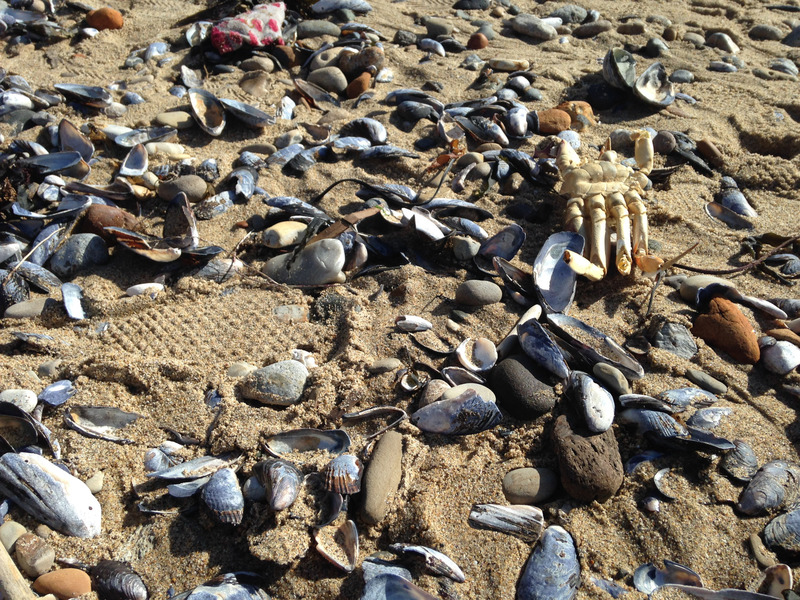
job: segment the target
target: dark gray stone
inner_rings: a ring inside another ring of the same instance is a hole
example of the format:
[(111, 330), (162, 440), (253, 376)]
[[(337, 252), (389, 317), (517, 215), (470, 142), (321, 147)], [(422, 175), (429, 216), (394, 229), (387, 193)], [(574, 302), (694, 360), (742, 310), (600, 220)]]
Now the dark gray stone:
[(690, 83), (694, 82), (695, 76), (691, 71), (684, 69), (677, 69), (669, 76), (669, 80), (674, 83)]
[(697, 369), (688, 369), (685, 374), (686, 378), (703, 389), (717, 395), (724, 395), (727, 391), (727, 385), (723, 382), (711, 376), (704, 372)]
[(697, 346), (689, 330), (683, 325), (662, 320), (657, 319), (653, 321), (648, 329), (648, 338), (655, 347), (666, 350), (683, 358), (691, 359), (697, 351)]
[(573, 29), (572, 35), (577, 38), (582, 39), (590, 38), (612, 29), (612, 22), (602, 19), (581, 25), (574, 30)]
[(297, 27), (297, 37), (301, 39), (317, 37), (327, 35), (338, 37), (340, 36), (341, 31), (339, 26), (327, 20), (302, 20)]
[(774, 26), (763, 24), (758, 24), (751, 28), (748, 35), (754, 40), (765, 41), (779, 41), (783, 37), (783, 33), (780, 28)]
[(489, 8), (491, 4), (491, 0), (459, 0), (454, 4), (453, 8), (459, 10), (485, 10)]
[(582, 23), (586, 18), (588, 13), (585, 8), (572, 4), (568, 4), (555, 9), (551, 12), (549, 16), (552, 17), (560, 18), (564, 24)]
[(517, 354), (509, 357), (499, 362), (492, 371), (491, 380), (491, 386), (497, 398), (498, 404), (516, 418), (522, 420), (530, 420), (550, 411), (555, 405), (556, 395), (552, 387), (539, 380), (535, 374), (540, 372), (536, 365), (525, 355)]
[(646, 54), (651, 57), (658, 57), (668, 53), (669, 49), (668, 45), (662, 39), (653, 37), (649, 39), (646, 44), (645, 51)]
[(50, 270), (57, 276), (63, 280), (70, 279), (80, 271), (97, 265), (107, 263), (109, 259), (108, 249), (104, 240), (95, 234), (83, 233), (70, 236), (66, 241), (56, 252), (50, 260)]
[(395, 34), (393, 41), (396, 44), (400, 46), (405, 46), (416, 45), (418, 40), (418, 36), (414, 33), (409, 31), (403, 30), (398, 30)]

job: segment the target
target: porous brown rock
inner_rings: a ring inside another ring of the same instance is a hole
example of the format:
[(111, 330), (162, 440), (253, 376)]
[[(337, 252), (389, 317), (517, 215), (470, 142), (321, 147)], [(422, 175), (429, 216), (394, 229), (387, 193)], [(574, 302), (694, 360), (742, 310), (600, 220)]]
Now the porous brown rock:
[(715, 349), (726, 353), (737, 362), (747, 364), (754, 364), (758, 362), (760, 354), (757, 338), (749, 321), (737, 306), (729, 300), (718, 297), (710, 300), (708, 313), (699, 315), (696, 319), (691, 331), (693, 335), (699, 337)]
[(122, 14), (118, 10), (108, 7), (103, 7), (98, 9), (90, 11), (87, 15), (86, 20), (88, 25), (98, 30), (115, 29), (122, 29), (124, 22)]

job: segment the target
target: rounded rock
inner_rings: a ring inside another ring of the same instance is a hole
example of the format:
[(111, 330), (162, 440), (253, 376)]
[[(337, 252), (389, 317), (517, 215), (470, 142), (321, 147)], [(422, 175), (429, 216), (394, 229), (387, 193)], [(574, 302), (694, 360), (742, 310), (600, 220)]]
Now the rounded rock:
[(489, 45), (489, 40), (485, 34), (480, 32), (475, 32), (469, 39), (467, 44), (467, 48), (471, 50), (477, 50), (485, 48)]
[(388, 431), (381, 436), (376, 445), (364, 474), (362, 485), (364, 496), (364, 503), (362, 513), (363, 518), (368, 524), (373, 525), (377, 524), (387, 515), (394, 495), (397, 491), (401, 480), (403, 450), (401, 433), (394, 431)]
[(69, 279), (82, 270), (93, 266), (107, 263), (109, 259), (108, 249), (104, 240), (95, 234), (85, 233), (79, 233), (69, 237), (50, 259), (50, 270), (61, 279)]
[(7, 402), (12, 404), (24, 412), (29, 413), (36, 407), (38, 401), (37, 398), (37, 394), (31, 390), (23, 389), (8, 389), (0, 393), (0, 402)]
[(691, 332), (716, 349), (724, 351), (739, 363), (754, 364), (758, 362), (761, 354), (756, 336), (749, 321), (735, 304), (724, 298), (717, 297), (710, 300), (708, 313), (699, 315), (696, 319)]
[(187, 195), (187, 200), (191, 203), (197, 202), (203, 199), (207, 193), (208, 185), (199, 175), (190, 174), (177, 177), (176, 179), (162, 183), (158, 189), (158, 196), (163, 200), (170, 201), (181, 192)]
[(342, 52), (339, 59), (339, 67), (342, 71), (347, 79), (350, 80), (356, 77), (369, 68), (374, 66), (379, 72), (383, 65), (385, 58), (383, 50), (376, 46), (369, 46), (358, 52)]
[(307, 229), (307, 224), (297, 221), (284, 221), (275, 224), (266, 229), (262, 235), (262, 241), (268, 248), (283, 248), (297, 244), (303, 237)]
[(526, 467), (512, 470), (505, 475), (502, 482), (502, 490), (507, 500), (513, 504), (535, 504), (546, 501), (554, 495), (558, 487), (558, 475), (550, 469)]
[(326, 20), (314, 19), (302, 20), (297, 26), (297, 39), (303, 39), (317, 37), (328, 35), (338, 38), (341, 33), (339, 26), (332, 22)]
[(677, 69), (669, 76), (669, 80), (674, 83), (693, 83), (695, 79), (694, 75), (691, 71), (684, 69)]
[(47, 297), (48, 298), (37, 298), (17, 303), (10, 306), (6, 309), (3, 315), (4, 318), (18, 319), (29, 318), (34, 318), (40, 316), (47, 310), (60, 304), (55, 299)]
[(35, 578), (47, 572), (52, 568), (55, 558), (55, 551), (47, 542), (37, 535), (30, 533), (25, 533), (17, 539), (15, 546), (15, 551), (17, 562), (24, 573), (30, 577)]
[(558, 18), (565, 24), (569, 24), (582, 23), (588, 17), (588, 11), (584, 8), (580, 6), (572, 4), (568, 4), (555, 9), (550, 13), (549, 17)]
[(311, 73), (308, 78), (309, 82), (319, 86), (326, 91), (337, 94), (344, 92), (348, 84), (347, 79), (341, 69), (332, 66), (330, 67), (324, 67), (316, 70)]
[(727, 385), (723, 382), (697, 369), (687, 369), (685, 375), (687, 379), (699, 386), (699, 387), (716, 395), (724, 395), (727, 391)]
[(348, 99), (354, 99), (369, 90), (372, 80), (372, 75), (366, 71), (352, 80), (345, 89), (345, 94)]
[(79, 569), (73, 568), (65, 568), (42, 575), (35, 580), (33, 584), (33, 589), (40, 594), (53, 594), (60, 600), (66, 600), (87, 594), (91, 591), (91, 580), (88, 574)]
[(345, 282), (345, 276), (342, 270), (345, 260), (344, 249), (340, 241), (333, 239), (325, 239), (308, 245), (296, 256), (294, 261), (289, 264), (291, 257), (290, 253), (274, 257), (268, 261), (264, 267), (265, 274), (278, 282), (293, 285), (306, 285), (313, 286)]
[(491, 384), (492, 388), (499, 398), (499, 404), (513, 416), (521, 420), (530, 420), (550, 411), (555, 405), (557, 399), (553, 388), (540, 380), (535, 374), (541, 371), (527, 356), (520, 354), (507, 357), (498, 363), (493, 370), (491, 376)]
[(101, 492), (103, 488), (104, 478), (104, 472), (99, 471), (85, 481), (86, 486), (88, 487), (92, 494), (97, 494)]
[(476, 280), (468, 280), (459, 285), (456, 291), (455, 297), (455, 301), (459, 304), (466, 306), (480, 307), (496, 303), (502, 301), (502, 290), (498, 285), (490, 281)]
[(367, 371), (372, 374), (381, 374), (390, 372), (396, 370), (402, 366), (402, 362), (396, 358), (385, 358), (376, 360), (367, 367)]
[(265, 57), (255, 56), (250, 58), (249, 58), (242, 61), (239, 66), (243, 71), (248, 72), (256, 71), (266, 73), (271, 73), (275, 70), (275, 65), (274, 61)]
[(319, 53), (313, 58), (309, 66), (309, 70), (312, 71), (327, 67), (337, 67), (341, 53), (344, 51), (344, 47), (334, 47)]
[(474, 239), (464, 236), (454, 236), (452, 239), (452, 245), (454, 257), (461, 262), (465, 262), (473, 259), (477, 254), (480, 248), (480, 244)]
[(17, 540), (26, 533), (25, 527), (14, 521), (8, 521), (0, 525), (0, 542), (9, 553), (11, 552)]
[(491, 402), (496, 402), (496, 397), (494, 392), (486, 386), (475, 383), (464, 383), (445, 390), (441, 395), (440, 400), (449, 400), (457, 397), (469, 390), (474, 390), (484, 401)]
[(514, 17), (511, 22), (513, 30), (518, 33), (532, 38), (544, 41), (554, 39), (559, 35), (554, 27), (548, 24), (532, 14), (523, 13)]
[(90, 11), (86, 17), (87, 25), (98, 30), (115, 29), (122, 29), (124, 22), (122, 14), (118, 10), (108, 7), (103, 7), (98, 9)]
[(613, 26), (611, 22), (604, 19), (578, 26), (572, 33), (573, 36), (579, 39), (584, 39), (594, 37), (604, 32), (611, 30)]
[(184, 130), (192, 128), (195, 122), (191, 114), (184, 111), (165, 111), (156, 115), (154, 119), (155, 123), (162, 126), (172, 127), (179, 130)]
[(436, 17), (428, 17), (423, 20), (423, 24), (426, 28), (428, 38), (435, 39), (441, 36), (450, 36), (453, 32), (454, 27), (451, 22), (445, 19)]
[(663, 155), (667, 155), (674, 151), (677, 146), (677, 142), (674, 136), (671, 132), (662, 129), (653, 139), (653, 148), (655, 152)]
[(425, 387), (419, 399), (419, 409), (441, 399), (443, 395), (452, 386), (442, 379), (431, 379)]
[(301, 399), (309, 371), (300, 361), (286, 360), (256, 370), (249, 374), (241, 383), (241, 393), (246, 398), (259, 401), (264, 404), (287, 406), (295, 403)]
[(640, 35), (646, 32), (646, 26), (644, 22), (637, 19), (632, 20), (621, 24), (617, 27), (617, 32), (623, 35)]
[(570, 129), (571, 123), (571, 118), (569, 114), (562, 110), (558, 109), (547, 109), (538, 112), (539, 128), (539, 133), (542, 135), (558, 134), (562, 131)]
[(782, 39), (784, 34), (779, 27), (763, 24), (757, 24), (751, 28), (748, 34), (753, 40), (768, 41), (778, 41)]
[(620, 370), (606, 363), (598, 362), (593, 366), (592, 373), (597, 378), (615, 395), (621, 395), (630, 393), (630, 387), (628, 381)]
[(689, 277), (681, 283), (680, 290), (681, 298), (685, 301), (694, 304), (696, 300), (697, 293), (699, 289), (714, 283), (735, 287), (731, 281), (710, 275), (694, 275)]

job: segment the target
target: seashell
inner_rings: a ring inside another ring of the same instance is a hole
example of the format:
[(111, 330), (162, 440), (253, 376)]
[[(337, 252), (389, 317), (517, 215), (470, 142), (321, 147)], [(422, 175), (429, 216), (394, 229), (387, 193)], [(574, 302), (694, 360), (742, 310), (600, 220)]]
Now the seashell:
[(671, 501), (677, 500), (678, 496), (672, 494), (669, 482), (674, 480), (676, 476), (670, 476), (672, 470), (668, 468), (663, 468), (656, 472), (653, 478), (654, 485), (664, 498)]
[(469, 389), (452, 399), (438, 401), (421, 408), (411, 415), (411, 422), (420, 429), (428, 433), (435, 433), (447, 435), (469, 435), (490, 429), (499, 423), (502, 419), (502, 415), (495, 403), (485, 400), (473, 389)]
[(619, 370), (629, 379), (640, 379), (645, 375), (642, 367), (631, 354), (611, 338), (595, 328), (573, 317), (557, 313), (547, 314), (547, 321), (554, 333), (579, 355), (592, 366), (599, 362), (606, 362)]
[(646, 409), (672, 414), (680, 413), (686, 410), (685, 406), (678, 405), (650, 396), (642, 394), (621, 394), (618, 399), (623, 408)]
[(62, 119), (58, 127), (59, 144), (59, 148), (62, 152), (67, 151), (77, 151), (85, 161), (89, 161), (92, 157), (95, 150), (91, 141), (87, 138), (71, 123), (65, 119)]
[(507, 506), (495, 504), (473, 504), (467, 521), (472, 528), (496, 531), (509, 534), (519, 538), (528, 543), (534, 543), (540, 538), (544, 525), (543, 513), (538, 507), (527, 505), (517, 505)]
[(791, 568), (785, 564), (776, 564), (769, 567), (764, 570), (762, 580), (758, 587), (759, 592), (765, 591), (768, 596), (778, 598), (789, 598), (791, 597), (783, 592), (793, 589), (793, 580)]
[(524, 106), (519, 105), (511, 108), (506, 115), (506, 125), (508, 130), (511, 135), (519, 138), (525, 137), (528, 130), (528, 109)]
[(760, 593), (744, 591), (739, 589), (723, 589), (716, 591), (690, 585), (674, 584), (665, 584), (663, 587), (679, 590), (688, 595), (707, 600), (773, 600), (774, 596), (765, 595)]
[(54, 84), (54, 88), (69, 98), (84, 105), (96, 108), (105, 108), (111, 105), (113, 99), (110, 93), (102, 87), (96, 86), (89, 86), (78, 84), (64, 83), (66, 84)]
[(65, 283), (61, 285), (62, 298), (68, 317), (75, 320), (83, 320), (86, 316), (82, 304), (83, 293), (79, 285), (72, 283)]
[(787, 318), (794, 319), (800, 317), (800, 299), (784, 299), (776, 298), (769, 301), (787, 313)]
[(603, 77), (608, 84), (616, 88), (626, 90), (632, 90), (636, 81), (636, 62), (632, 54), (621, 48), (612, 48), (606, 54), (603, 60)]
[(207, 133), (212, 136), (219, 136), (224, 129), (226, 122), (224, 105), (220, 101), (215, 95), (201, 88), (192, 87), (188, 91), (188, 96), (193, 116), (200, 127)]
[(367, 138), (350, 136), (335, 139), (332, 143), (334, 148), (350, 151), (361, 151), (369, 148), (373, 145)]
[(453, 386), (469, 383), (485, 384), (486, 383), (485, 379), (475, 373), (458, 366), (451, 366), (449, 367), (443, 367), (440, 371), (444, 379)]
[(382, 144), (386, 142), (388, 137), (387, 131), (383, 124), (376, 120), (371, 118), (357, 118), (347, 123), (340, 129), (339, 134), (344, 137), (347, 136), (355, 136), (364, 137), (374, 144)]
[(569, 533), (559, 526), (554, 525), (545, 529), (544, 533), (528, 559), (518, 583), (516, 596), (518, 600), (572, 600), (580, 586), (580, 567), (573, 540)]
[(142, 579), (131, 567), (128, 563), (112, 560), (102, 560), (88, 570), (93, 582), (93, 588), (99, 597), (105, 600), (147, 600), (149, 595), (147, 588)]
[(38, 439), (37, 430), (31, 422), (32, 417), (23, 412), (15, 405), (5, 402), (0, 402), (0, 453), (11, 452), (16, 452), (20, 449), (37, 443)]
[(721, 205), (739, 215), (747, 217), (757, 217), (758, 215), (749, 203), (733, 178), (724, 175), (721, 180), (721, 190), (714, 196), (714, 200)]
[(202, 498), (206, 504), (221, 522), (234, 525), (239, 525), (243, 519), (244, 500), (239, 483), (234, 470), (226, 466), (213, 474), (208, 482), (202, 489)]
[(173, 466), (178, 462), (160, 448), (151, 448), (146, 451), (144, 457), (144, 467), (146, 472), (153, 472), (165, 470)]
[(766, 544), (770, 549), (781, 550), (791, 553), (796, 553), (800, 552), (800, 509), (796, 509), (787, 513), (781, 514), (768, 523), (764, 529), (763, 534), (764, 540)]
[(768, 371), (781, 375), (785, 375), (797, 368), (800, 364), (800, 349), (790, 342), (784, 341), (776, 341), (772, 336), (762, 336), (758, 341), (761, 352), (759, 363), (765, 367)]
[(172, 247), (166, 245), (163, 239), (145, 235), (122, 228), (114, 227), (104, 227), (104, 230), (113, 236), (119, 244), (138, 254), (156, 262), (171, 262), (176, 260), (181, 257), (181, 249)]
[(401, 315), (395, 319), (395, 323), (398, 329), (407, 332), (419, 332), (429, 330), (433, 327), (432, 323), (420, 317), (409, 315)]
[(346, 495), (351, 495), (359, 492), (361, 485), (361, 478), (363, 471), (363, 464), (356, 456), (348, 454), (343, 454), (331, 460), (322, 471), (325, 482), (325, 487), (330, 491)]
[(766, 264), (778, 266), (781, 273), (788, 277), (796, 277), (800, 275), (800, 257), (793, 254), (783, 253), (770, 255), (766, 260)]
[(586, 373), (578, 371), (572, 371), (569, 376), (568, 393), (576, 404), (577, 411), (582, 415), (589, 430), (596, 433), (604, 432), (610, 428), (614, 419), (614, 401), (613, 396)]
[(412, 333), (410, 338), (418, 345), (428, 351), (438, 355), (445, 356), (449, 355), (456, 351), (456, 347), (448, 343), (450, 342), (430, 329), (426, 331)]
[(619, 413), (618, 422), (637, 425), (639, 433), (657, 445), (667, 448), (692, 449), (708, 452), (728, 451), (734, 448), (732, 443), (702, 430), (684, 426), (668, 414), (651, 410), (629, 408)]
[(230, 114), (247, 125), (257, 128), (263, 128), (275, 124), (276, 119), (270, 115), (251, 105), (236, 100), (220, 98), (219, 101)]
[(29, 167), (35, 169), (39, 174), (44, 175), (51, 173), (62, 172), (75, 168), (84, 168), (80, 165), (84, 165), (88, 170), (88, 166), (83, 160), (80, 153), (76, 151), (63, 151), (25, 158), (18, 161), (18, 165)]
[(361, 152), (359, 156), (361, 160), (387, 159), (396, 158), (419, 158), (419, 155), (411, 151), (391, 145), (383, 145), (381, 146), (374, 146)]
[(569, 250), (578, 254), (582, 254), (585, 243), (584, 237), (577, 233), (564, 231), (554, 234), (548, 237), (536, 257), (532, 273), (534, 288), (544, 307), (549, 312), (567, 312), (574, 298), (577, 275), (563, 260), (564, 251)]
[(357, 562), (359, 548), (357, 527), (352, 520), (347, 520), (332, 532), (333, 527), (323, 527), (315, 529), (314, 536), (317, 551), (332, 564), (349, 573), (353, 571)]
[(147, 170), (149, 165), (147, 152), (143, 144), (138, 143), (131, 149), (123, 161), (119, 171), (119, 176), (132, 177), (141, 177)]
[(100, 534), (101, 527), (101, 506), (84, 483), (41, 456), (29, 453), (7, 453), (0, 457), (0, 492), (36, 519), (65, 534), (83, 538), (90, 538)]
[(47, 386), (38, 396), (39, 401), (53, 407), (62, 405), (77, 392), (70, 380), (59, 380)]
[(384, 600), (438, 600), (439, 596), (435, 596), (420, 588), (406, 579), (393, 573), (382, 573), (367, 581), (363, 598), (374, 598)]
[(29, 288), (25, 280), (16, 273), (11, 272), (5, 269), (0, 269), (0, 300), (0, 310), (4, 311), (10, 306), (28, 300), (30, 296), (29, 292)]
[(167, 485), (167, 490), (169, 495), (176, 498), (187, 498), (192, 496), (202, 489), (211, 480), (211, 475), (179, 483)]
[(135, 443), (133, 440), (117, 437), (110, 434), (133, 423), (143, 415), (127, 412), (114, 407), (78, 406), (73, 406), (64, 412), (64, 422), (69, 427), (88, 437), (125, 444)]
[(675, 99), (673, 84), (668, 78), (665, 67), (659, 62), (656, 62), (646, 69), (634, 84), (633, 89), (635, 95), (646, 103), (660, 107), (665, 107), (672, 103)]
[(298, 496), (303, 480), (303, 475), (291, 462), (281, 459), (268, 459), (253, 466), (253, 473), (265, 490), (266, 500), (269, 504), (271, 510), (276, 511), (283, 510), (290, 507)]
[(499, 257), (495, 257), (491, 260), (495, 270), (502, 280), (509, 292), (514, 297), (517, 302), (527, 307), (532, 304), (532, 299), (535, 295), (529, 281), (529, 274), (513, 265), (508, 261)]
[(776, 460), (767, 463), (756, 472), (745, 489), (741, 493), (736, 506), (739, 511), (750, 516), (774, 512), (795, 503), (800, 495), (800, 465), (785, 460)]
[(517, 326), (517, 332), (519, 343), (525, 353), (539, 365), (563, 381), (569, 377), (570, 370), (560, 349), (538, 321), (533, 318)]
[(669, 560), (664, 560), (664, 570), (659, 569), (652, 563), (647, 563), (642, 565), (635, 570), (633, 579), (634, 587), (642, 593), (651, 594), (664, 585), (673, 584), (677, 584), (698, 587), (702, 588), (703, 586), (700, 576), (689, 568)]
[(206, 455), (182, 463), (166, 469), (147, 473), (147, 476), (165, 480), (181, 480), (194, 479), (210, 475), (223, 468), (228, 467), (238, 461), (239, 456), (227, 455), (223, 455), (218, 457)]
[(741, 440), (733, 440), (734, 449), (724, 455), (720, 461), (720, 468), (728, 475), (737, 481), (748, 482), (751, 480), (758, 470), (758, 460), (752, 448), (745, 442)]
[(413, 553), (421, 555), (425, 560), (425, 565), (430, 572), (437, 575), (443, 575), (459, 583), (463, 583), (466, 579), (460, 567), (450, 558), (443, 553), (425, 546), (401, 543), (397, 543), (389, 545), (389, 550), (396, 553)]
[(123, 147), (132, 148), (138, 144), (147, 144), (151, 142), (165, 142), (177, 136), (177, 129), (165, 126), (159, 127), (149, 127), (131, 130), (120, 134), (114, 137), (114, 143)]
[(294, 452), (323, 451), (339, 454), (345, 452), (349, 449), (351, 442), (349, 435), (343, 430), (339, 429), (328, 430), (310, 429), (296, 429), (269, 436), (265, 442), (265, 449), (274, 456)]
[(331, 104), (336, 107), (340, 106), (339, 101), (325, 90), (311, 82), (299, 78), (294, 80), (295, 87), (305, 100), (311, 105), (318, 108), (327, 104)]
[(199, 21), (192, 24), (185, 33), (185, 38), (190, 47), (195, 47), (200, 45), (210, 34), (213, 27), (213, 23), (208, 21)]
[(664, 391), (659, 393), (656, 398), (679, 410), (667, 411), (670, 412), (680, 412), (689, 406), (707, 406), (717, 402), (717, 397), (713, 393), (694, 387), (685, 387)]
[(750, 230), (755, 227), (752, 223), (730, 209), (716, 202), (710, 202), (704, 205), (704, 209), (707, 215), (722, 222), (732, 229), (745, 230)]
[(486, 338), (467, 338), (456, 348), (456, 355), (460, 363), (467, 369), (474, 372), (484, 373), (493, 367), (497, 361), (497, 350), (493, 342)]
[(731, 408), (723, 407), (713, 407), (711, 408), (705, 408), (697, 410), (687, 421), (687, 426), (708, 430), (713, 429), (719, 425), (722, 418), (729, 415), (733, 412)]
[(252, 573), (244, 572), (240, 573), (228, 573), (218, 576), (214, 580), (175, 597), (181, 600), (265, 600), (266, 594), (257, 586), (246, 582), (251, 581), (258, 582), (259, 577)]
[(446, 57), (446, 52), (444, 48), (441, 43), (435, 40), (428, 38), (424, 38), (418, 41), (418, 45), (419, 49), (442, 57)]
[(474, 258), (474, 262), (479, 269), (487, 274), (494, 275), (492, 259), (495, 257), (499, 257), (509, 261), (514, 258), (524, 242), (526, 237), (523, 228), (516, 224), (513, 224), (506, 227), (494, 235), (482, 242), (477, 254)]

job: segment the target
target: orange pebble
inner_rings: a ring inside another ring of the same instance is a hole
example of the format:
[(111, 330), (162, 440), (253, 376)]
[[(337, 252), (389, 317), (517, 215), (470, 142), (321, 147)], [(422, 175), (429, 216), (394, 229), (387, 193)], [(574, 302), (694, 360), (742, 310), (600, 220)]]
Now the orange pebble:
[(90, 11), (87, 15), (86, 20), (89, 26), (98, 30), (113, 29), (121, 29), (123, 26), (123, 15), (118, 11), (109, 7), (102, 8)]
[(485, 48), (489, 45), (489, 41), (485, 35), (481, 33), (474, 33), (468, 40), (467, 48), (472, 50)]
[(91, 592), (91, 579), (85, 572), (79, 569), (70, 568), (66, 568), (40, 575), (33, 583), (33, 589), (40, 594), (53, 594), (61, 600), (67, 600)]
[(538, 112), (539, 126), (539, 133), (543, 135), (557, 134), (562, 131), (570, 129), (571, 121), (569, 114), (559, 109), (548, 109)]
[(353, 80), (347, 87), (345, 92), (348, 98), (351, 99), (356, 98), (369, 89), (371, 82), (371, 76), (369, 72), (364, 72)]

